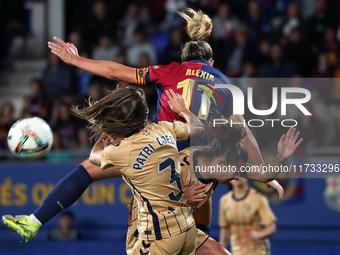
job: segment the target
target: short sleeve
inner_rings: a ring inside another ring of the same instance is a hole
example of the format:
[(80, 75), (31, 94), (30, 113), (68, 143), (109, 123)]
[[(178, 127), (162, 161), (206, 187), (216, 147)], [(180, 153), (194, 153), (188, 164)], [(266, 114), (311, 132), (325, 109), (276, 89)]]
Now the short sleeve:
[(230, 90), (226, 89), (223, 89), (224, 99), (223, 106), (223, 113), (224, 117), (229, 118), (232, 114), (233, 116), (233, 98), (231, 93)]
[(116, 144), (118, 145), (110, 145), (105, 148), (102, 152), (100, 156), (101, 164), (101, 168), (104, 170), (110, 167), (117, 166), (121, 172), (122, 171), (123, 171), (126, 166), (128, 162), (127, 161), (126, 156), (129, 155), (127, 146)]
[(107, 147), (101, 152), (100, 158), (101, 164), (101, 168), (104, 170), (115, 165), (114, 160), (115, 159), (112, 159), (110, 155), (113, 154), (114, 156), (114, 147), (115, 146), (111, 145)]
[(225, 195), (220, 198), (219, 211), (219, 226), (222, 227), (229, 227), (229, 224), (227, 218), (226, 205), (225, 205), (227, 201), (227, 196)]
[(176, 141), (180, 141), (185, 140), (189, 138), (189, 132), (188, 128), (186, 124), (180, 121), (175, 121), (174, 123), (163, 121), (162, 121), (158, 123), (158, 124), (162, 125), (168, 129), (174, 134)]
[(259, 212), (258, 210), (261, 221), (261, 225), (262, 224), (266, 226), (276, 221), (276, 218), (270, 207), (267, 199), (265, 196), (261, 195), (260, 199)]
[(159, 65), (151, 66), (143, 68), (136, 68), (135, 70), (136, 84), (143, 85), (151, 83), (162, 83), (161, 80), (172, 70), (174, 66), (178, 65), (178, 63), (174, 62), (169, 65)]

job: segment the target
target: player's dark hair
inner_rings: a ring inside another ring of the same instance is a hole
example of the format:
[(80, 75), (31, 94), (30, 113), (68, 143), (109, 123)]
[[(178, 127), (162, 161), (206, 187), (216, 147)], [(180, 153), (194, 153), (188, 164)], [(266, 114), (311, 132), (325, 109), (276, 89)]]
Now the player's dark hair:
[(212, 22), (208, 15), (205, 14), (201, 11), (197, 11), (197, 12), (190, 8), (186, 8), (183, 12), (178, 12), (180, 16), (182, 16), (187, 22), (187, 32), (189, 36), (192, 40), (186, 43), (182, 50), (182, 61), (199, 60), (208, 60), (212, 58), (213, 54), (212, 48), (207, 42), (203, 41), (204, 38), (210, 35), (212, 28)]
[(73, 106), (71, 110), (75, 115), (86, 120), (91, 124), (88, 127), (92, 133), (92, 137), (104, 133), (108, 134), (112, 138), (119, 136), (123, 136), (127, 137), (136, 133), (143, 129), (147, 125), (148, 109), (144, 91), (141, 89), (130, 86), (123, 88), (118, 87), (118, 88), (97, 102), (91, 103), (89, 98), (89, 106), (81, 109), (77, 106)]
[(203, 157), (206, 162), (208, 163), (215, 158), (220, 156), (224, 157), (227, 164), (234, 165), (240, 162), (247, 162), (248, 158), (248, 154), (246, 150), (241, 141), (246, 135), (245, 128), (238, 125), (230, 125), (229, 123), (213, 127), (212, 123), (209, 124), (209, 130), (213, 135), (212, 141), (209, 146), (202, 150), (199, 155)]

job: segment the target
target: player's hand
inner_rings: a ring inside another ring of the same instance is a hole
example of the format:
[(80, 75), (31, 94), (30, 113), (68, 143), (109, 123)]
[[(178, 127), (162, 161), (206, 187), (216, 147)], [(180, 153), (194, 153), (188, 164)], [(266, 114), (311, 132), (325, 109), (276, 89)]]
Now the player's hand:
[(78, 53), (76, 47), (73, 45), (65, 43), (64, 41), (56, 37), (54, 37), (54, 39), (57, 43), (52, 42), (50, 41), (48, 42), (48, 46), (51, 50), (52, 53), (56, 55), (67, 64), (72, 64), (72, 60), (73, 60), (72, 56), (77, 55), (78, 55)]
[(70, 43), (66, 42), (68, 43), (66, 43), (68, 47), (68, 51), (72, 54), (76, 56), (79, 56), (78, 51), (78, 50), (75, 46), (74, 44)]
[(189, 110), (188, 109), (185, 99), (182, 96), (182, 95), (176, 93), (171, 89), (165, 91), (169, 99), (168, 103), (169, 103), (171, 110), (172, 110), (181, 116), (181, 113)]
[(282, 186), (275, 180), (274, 180), (270, 182), (267, 182), (267, 186), (268, 188), (272, 187), (272, 188), (276, 189), (277, 193), (278, 191), (279, 198), (282, 202), (282, 200), (284, 197), (284, 190)]
[(282, 136), (279, 141), (278, 144), (277, 152), (279, 157), (280, 157), (280, 160), (284, 161), (288, 159), (295, 151), (298, 146), (300, 145), (303, 140), (301, 137), (298, 141), (298, 139), (300, 134), (299, 130), (297, 133), (295, 128), (290, 128), (287, 132), (287, 133)]
[(187, 204), (195, 203), (203, 201), (203, 199), (207, 196), (205, 193), (205, 184), (200, 184), (198, 183), (188, 187), (184, 192), (187, 200)]
[(260, 232), (253, 230), (252, 230), (246, 233), (246, 240), (250, 241), (248, 242), (254, 242), (252, 241), (258, 240), (262, 238), (262, 236)]

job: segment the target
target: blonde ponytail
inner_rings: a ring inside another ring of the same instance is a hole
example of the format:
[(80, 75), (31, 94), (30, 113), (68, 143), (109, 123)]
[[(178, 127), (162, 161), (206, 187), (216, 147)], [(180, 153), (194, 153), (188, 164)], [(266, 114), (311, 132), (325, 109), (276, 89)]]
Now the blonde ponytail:
[(194, 40), (201, 40), (211, 34), (212, 26), (212, 22), (209, 16), (205, 14), (200, 10), (197, 12), (190, 8), (186, 8), (183, 12), (178, 12), (179, 15), (184, 18), (187, 22), (187, 32), (191, 39)]

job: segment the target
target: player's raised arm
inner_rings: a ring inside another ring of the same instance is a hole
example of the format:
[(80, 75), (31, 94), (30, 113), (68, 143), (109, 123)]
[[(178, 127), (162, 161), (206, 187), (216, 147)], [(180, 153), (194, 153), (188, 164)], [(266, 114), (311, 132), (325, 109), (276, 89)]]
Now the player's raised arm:
[(54, 36), (54, 40), (58, 43), (48, 41), (48, 46), (51, 50), (52, 53), (56, 55), (67, 64), (73, 65), (92, 73), (96, 75), (102, 76), (106, 78), (111, 79), (123, 81), (131, 83), (135, 83), (135, 68), (128, 67), (111, 61), (93, 60), (82, 57), (79, 56), (76, 47), (72, 44), (66, 43), (62, 40)]
[[(264, 161), (257, 142), (255, 138), (249, 128), (245, 125), (246, 135), (241, 141), (248, 153), (248, 156), (251, 162), (258, 165), (264, 164)], [(244, 118), (240, 115), (232, 115), (231, 114), (230, 119), (234, 123), (242, 123), (244, 122)]]
[(102, 134), (93, 147), (89, 158), (91, 163), (97, 166), (101, 166), (101, 161), (100, 156), (102, 152), (110, 140), (109, 136), (106, 134)]
[(171, 89), (165, 91), (169, 99), (168, 103), (169, 103), (171, 110), (172, 110), (178, 114), (179, 116), (184, 118), (186, 122), (186, 125), (189, 131), (189, 134), (192, 136), (196, 135), (204, 131), (204, 126), (202, 122), (189, 110), (185, 100), (182, 95), (180, 95), (176, 93)]
[[(299, 139), (300, 132), (296, 132), (296, 128), (290, 128), (286, 134), (282, 135), (278, 143), (277, 150), (277, 154), (273, 160), (263, 166), (277, 166), (284, 165), (288, 158), (292, 155), (303, 140), (302, 138)], [(277, 177), (280, 172), (270, 171), (263, 173), (260, 165), (251, 165), (252, 170), (246, 173), (246, 179), (249, 179), (261, 182), (267, 182), (272, 180)]]

